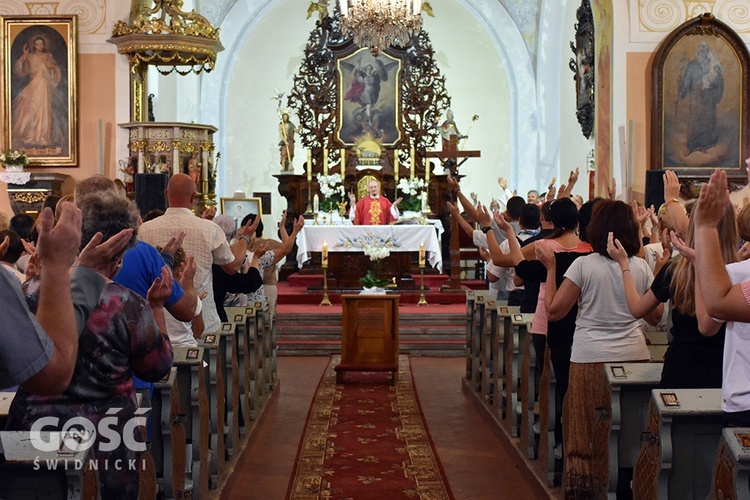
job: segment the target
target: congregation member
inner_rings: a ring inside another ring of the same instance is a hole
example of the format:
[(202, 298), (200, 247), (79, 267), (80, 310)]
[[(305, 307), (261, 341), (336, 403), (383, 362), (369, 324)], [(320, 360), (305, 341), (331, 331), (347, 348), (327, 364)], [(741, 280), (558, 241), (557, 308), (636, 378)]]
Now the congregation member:
[(702, 298), (706, 312), (710, 317), (727, 322), (724, 348), (722, 390), (722, 409), (724, 413), (724, 425), (730, 427), (750, 427), (750, 363), (747, 358), (748, 340), (750, 333), (750, 261), (746, 260), (725, 266), (720, 241), (719, 226), (730, 204), (726, 172), (717, 169), (711, 176), (709, 182), (701, 187), (699, 198), (694, 208), (693, 220), (695, 227), (695, 246), (696, 296)]
[[(28, 394), (50, 395), (59, 394), (68, 387), (76, 364), (78, 348), (78, 336), (98, 302), (98, 298), (105, 285), (105, 280), (93, 270), (120, 253), (131, 237), (132, 231), (125, 230), (103, 243), (95, 237), (83, 249), (71, 274), (71, 269), (79, 252), (81, 240), (81, 211), (69, 202), (62, 207), (61, 217), (56, 225), (51, 208), (46, 208), (39, 214), (39, 234), (35, 257), (41, 265), (37, 283), (38, 287), (37, 309), (34, 313), (27, 305), (20, 283), (0, 267), (0, 298), (4, 306), (4, 332), (0, 340), (0, 389), (19, 385)], [(5, 239), (0, 244), (0, 255), (6, 252), (9, 240)]]
[(388, 199), (381, 195), (381, 184), (377, 179), (371, 179), (367, 185), (368, 195), (357, 201), (354, 193), (349, 192), (350, 208), (349, 217), (353, 224), (358, 225), (384, 225), (392, 223), (399, 218), (398, 206), (403, 198), (399, 197), (392, 204)]
[[(558, 321), (579, 301), (579, 311), (573, 342), (567, 393), (563, 405), (563, 428), (564, 454), (563, 491), (566, 498), (591, 498), (594, 493), (591, 444), (593, 423), (596, 408), (609, 406), (603, 381), (603, 362), (648, 361), (649, 353), (642, 330), (627, 308), (624, 289), (620, 275), (624, 272), (631, 273), (638, 292), (644, 294), (653, 277), (644, 260), (635, 256), (641, 248), (638, 224), (629, 205), (617, 200), (602, 200), (595, 205), (586, 233), (595, 253), (580, 257), (571, 264), (558, 290), (554, 246), (540, 246), (537, 257), (548, 268), (545, 303), (548, 321)], [(619, 240), (627, 256), (628, 268), (624, 270), (607, 253), (608, 236)], [(657, 321), (663, 309), (660, 304), (647, 318), (652, 324)]]
[[(119, 271), (124, 251), (124, 247), (120, 252), (94, 268), (107, 282), (98, 296), (98, 303), (85, 325), (78, 340), (75, 366), (70, 383), (61, 395), (35, 396), (21, 388), (12, 402), (7, 429), (28, 431), (42, 417), (58, 417), (58, 426), (63, 427), (72, 418), (80, 417), (88, 419), (96, 427), (105, 416), (113, 420), (107, 426), (122, 436), (137, 407), (132, 374), (146, 381), (157, 382), (168, 372), (172, 364), (172, 349), (165, 332), (163, 310), (164, 303), (171, 293), (172, 276), (168, 266), (164, 266), (161, 277), (155, 280), (148, 292), (146, 300), (110, 279)], [(84, 245), (106, 241), (127, 229), (128, 245), (135, 244), (138, 217), (137, 209), (133, 203), (112, 191), (101, 191), (77, 199), (82, 218), (80, 243)], [(127, 445), (131, 440), (125, 439), (113, 450), (106, 452), (98, 435), (92, 450), (97, 463), (101, 498), (138, 499), (139, 473), (142, 468), (137, 452)], [(41, 288), (42, 280), (34, 279), (25, 283), (25, 294), (31, 310), (42, 310), (48, 306), (41, 302), (46, 291)], [(42, 264), (41, 270), (44, 275), (46, 265)], [(62, 291), (56, 290), (56, 299)], [(107, 411), (116, 408), (118, 412)]]
[[(165, 194), (169, 205), (164, 215), (144, 223), (141, 227), (139, 233), (142, 240), (153, 245), (166, 245), (170, 239), (182, 232), (186, 232), (182, 245), (187, 255), (192, 256), (196, 262), (195, 289), (198, 294), (206, 293), (202, 306), (205, 331), (210, 332), (217, 330), (221, 322), (214, 302), (211, 265), (215, 263), (230, 275), (236, 273), (244, 262), (248, 239), (242, 237), (253, 233), (257, 225), (242, 227), (239, 232), (239, 236), (231, 248), (222, 230), (214, 222), (196, 216), (191, 210), (197, 195), (195, 182), (187, 175), (179, 173), (170, 177)], [(192, 316), (183, 321), (192, 320)]]
[(0, 241), (1, 241), (7, 238), (9, 243), (6, 251), (4, 255), (0, 256), (0, 263), (7, 271), (13, 275), (22, 283), (25, 281), (25, 274), (17, 269), (17, 263), (24, 251), (24, 248), (21, 239), (18, 234), (13, 231), (5, 230), (0, 231)]
[[(642, 318), (659, 304), (672, 300), (671, 319), (672, 327), (670, 331), (672, 338), (665, 354), (660, 386), (667, 388), (720, 388), (722, 384), (722, 369), (725, 338), (725, 324), (714, 320), (703, 314), (698, 314), (701, 304), (697, 304), (696, 298), (694, 253), (686, 257), (678, 256), (658, 272), (649, 290), (641, 297), (637, 292), (629, 272), (622, 273), (628, 307), (633, 317)], [(734, 206), (728, 205), (718, 227), (722, 259), (726, 265), (737, 261), (738, 238)], [(615, 239), (608, 248), (609, 254), (624, 271), (628, 266), (624, 250)], [(683, 245), (688, 248), (694, 248), (695, 225), (692, 219), (687, 228), (687, 238)], [(666, 249), (660, 260), (666, 261), (672, 252)]]

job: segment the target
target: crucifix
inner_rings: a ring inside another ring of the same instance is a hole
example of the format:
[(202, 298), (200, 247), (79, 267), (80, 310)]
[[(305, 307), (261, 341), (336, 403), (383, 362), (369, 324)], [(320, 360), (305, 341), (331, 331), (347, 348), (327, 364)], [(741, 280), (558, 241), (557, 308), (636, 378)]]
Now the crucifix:
[[(481, 157), (480, 151), (474, 151), (460, 150), (458, 146), (459, 140), (464, 137), (455, 134), (451, 134), (448, 139), (443, 138), (442, 151), (432, 151), (424, 153), (426, 158), (438, 158), (444, 169), (452, 176), (458, 176), (458, 168), (469, 158)], [(450, 226), (450, 277), (449, 282), (445, 285), (444, 289), (456, 290), (461, 289), (460, 247), (459, 236), (460, 227), (458, 221), (451, 217)], [(425, 167), (426, 171), (430, 169), (429, 162)], [(455, 196), (451, 202), (456, 203)], [(452, 130), (456, 131), (455, 126)], [(473, 117), (472, 122), (476, 120)], [(460, 162), (458, 158), (462, 158)]]

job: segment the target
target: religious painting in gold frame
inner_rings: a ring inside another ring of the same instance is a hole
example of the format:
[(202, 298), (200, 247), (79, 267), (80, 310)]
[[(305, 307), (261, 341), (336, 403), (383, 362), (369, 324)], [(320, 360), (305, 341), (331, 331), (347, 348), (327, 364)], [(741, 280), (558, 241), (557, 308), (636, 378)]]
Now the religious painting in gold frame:
[(368, 48), (360, 48), (351, 54), (336, 60), (338, 88), (338, 121), (336, 133), (338, 140), (346, 146), (354, 146), (356, 139), (368, 134), (381, 140), (384, 145), (393, 146), (401, 140), (400, 80), (402, 64), (401, 60), (384, 52), (375, 57)]
[(730, 177), (745, 177), (744, 159), (750, 154), (750, 106), (748, 99), (750, 88), (750, 56), (742, 40), (732, 29), (709, 14), (704, 14), (681, 25), (664, 40), (655, 54), (652, 72), (653, 93), (652, 120), (652, 156), (651, 169), (675, 169), (681, 179), (707, 179), (714, 167), (725, 169)]
[(235, 221), (235, 230), (239, 229), (244, 218), (250, 214), (262, 214), (262, 202), (261, 198), (238, 198), (230, 197), (224, 198), (220, 198), (221, 212), (223, 214), (231, 216)]
[(2, 103), (3, 149), (12, 149), (25, 152), (29, 159), (29, 166), (75, 167), (78, 163), (77, 104), (77, 16), (6, 16), (1, 18), (2, 49)]

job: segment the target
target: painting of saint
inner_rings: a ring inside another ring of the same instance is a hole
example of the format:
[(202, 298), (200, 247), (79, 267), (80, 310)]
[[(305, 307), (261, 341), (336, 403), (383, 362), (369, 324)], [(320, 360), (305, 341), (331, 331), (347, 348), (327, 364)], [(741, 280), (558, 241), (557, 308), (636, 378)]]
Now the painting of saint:
[(732, 48), (721, 37), (701, 36), (685, 37), (675, 45), (664, 64), (664, 168), (736, 168), (740, 162), (741, 84), (741, 66)]
[(30, 157), (53, 157), (68, 156), (70, 149), (69, 138), (68, 53), (68, 46), (62, 35), (50, 26), (40, 25), (33, 25), (20, 31), (13, 41), (11, 47), (11, 112), (12, 116), (11, 139), (11, 147), (26, 152)]
[(398, 125), (400, 60), (383, 53), (374, 58), (368, 48), (362, 48), (349, 56), (338, 60), (339, 86), (339, 102), (338, 139), (346, 145), (354, 145), (356, 138), (369, 134), (380, 140), (386, 145), (392, 145), (400, 139), (400, 130)]

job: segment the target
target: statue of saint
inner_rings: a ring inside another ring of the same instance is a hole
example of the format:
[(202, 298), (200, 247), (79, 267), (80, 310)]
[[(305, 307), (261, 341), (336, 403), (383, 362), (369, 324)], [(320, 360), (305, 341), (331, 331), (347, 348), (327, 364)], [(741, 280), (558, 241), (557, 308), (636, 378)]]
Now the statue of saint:
[(289, 120), (289, 116), (287, 113), (283, 113), (278, 127), (280, 140), (279, 144), (280, 156), (280, 163), (282, 167), (282, 171), (289, 172), (293, 172), (294, 169), (293, 164), (295, 137), (296, 130), (294, 124)]

